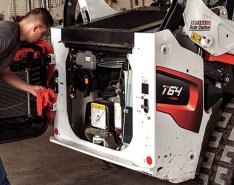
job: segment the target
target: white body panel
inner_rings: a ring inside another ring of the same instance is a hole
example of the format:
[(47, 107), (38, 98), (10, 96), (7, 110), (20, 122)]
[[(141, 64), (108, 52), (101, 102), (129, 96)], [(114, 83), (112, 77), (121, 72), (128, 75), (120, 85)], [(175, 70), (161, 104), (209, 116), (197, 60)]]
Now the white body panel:
[(91, 22), (97, 19), (108, 16), (113, 14), (117, 12), (109, 6), (104, 0), (78, 0), (81, 12), (84, 22), (88, 21), (87, 20), (87, 18), (85, 14), (84, 13), (85, 9), (88, 12), (90, 19)]
[[(225, 53), (234, 53), (234, 42), (233, 44), (234, 36), (234, 22), (220, 17), (213, 12), (200, 0), (188, 0), (186, 6), (184, 13), (185, 28), (184, 30), (189, 37), (196, 43), (213, 55), (221, 55)], [(224, 13), (227, 14), (227, 12)]]
[[(199, 132), (197, 133), (186, 130), (178, 126), (172, 117), (168, 114), (156, 111), (156, 66), (160, 66), (172, 69), (195, 77), (199, 79), (203, 80), (203, 61), (201, 57), (181, 47), (176, 40), (170, 31), (166, 30), (161, 32), (153, 33), (134, 33), (134, 46), (132, 54), (127, 55), (132, 69), (131, 81), (132, 85), (131, 90), (132, 95), (133, 119), (133, 136), (131, 141), (126, 149), (119, 151), (100, 146), (78, 138), (73, 131), (68, 120), (67, 107), (66, 72), (66, 65), (65, 63), (68, 51), (61, 42), (61, 30), (53, 27), (52, 32), (52, 42), (56, 57), (56, 64), (59, 74), (58, 79), (59, 91), (57, 103), (57, 111), (55, 121), (56, 134), (51, 137), (51, 141), (64, 146), (84, 153), (134, 170), (149, 174), (155, 177), (177, 183), (194, 178), (200, 152), (203, 137), (207, 122), (210, 116), (204, 110), (202, 121)], [(143, 82), (149, 84), (149, 94), (142, 94), (141, 86)], [(149, 112), (147, 113), (142, 109), (143, 99), (149, 99)], [(162, 54), (162, 47), (166, 46), (168, 50), (167, 54)], [(191, 154), (195, 155), (193, 159), (188, 158)]]
[[(159, 171), (155, 171), (155, 176), (161, 179), (168, 180), (172, 182), (181, 182), (189, 179), (193, 179), (195, 176), (196, 169), (201, 148), (201, 145), (203, 138), (207, 122), (210, 117), (204, 110), (203, 113), (202, 123), (198, 134), (184, 129), (178, 126), (170, 115), (160, 112), (156, 111), (156, 115), (155, 124), (156, 126), (154, 136), (155, 134), (156, 166), (155, 164), (157, 170), (160, 166), (163, 168)], [(183, 72), (203, 80), (203, 60), (200, 56), (193, 53), (179, 46), (177, 41), (174, 37), (169, 31), (166, 30), (161, 32), (156, 33), (156, 65), (173, 69), (173, 70)], [(162, 55), (160, 47), (167, 46), (169, 50), (167, 55)], [(195, 156), (195, 158), (191, 159), (189, 157), (191, 154)], [(187, 69), (190, 71), (187, 73)]]

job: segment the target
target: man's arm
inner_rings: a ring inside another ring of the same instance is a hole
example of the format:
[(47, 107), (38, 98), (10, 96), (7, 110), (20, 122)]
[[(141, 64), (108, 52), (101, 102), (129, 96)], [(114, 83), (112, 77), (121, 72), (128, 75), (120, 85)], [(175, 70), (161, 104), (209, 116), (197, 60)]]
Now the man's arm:
[(2, 78), (4, 82), (16, 88), (30, 93), (35, 96), (37, 95), (37, 91), (41, 89), (43, 87), (36, 85), (31, 85), (27, 83), (21, 79), (9, 69), (11, 68), (9, 67), (5, 69), (2, 73)]

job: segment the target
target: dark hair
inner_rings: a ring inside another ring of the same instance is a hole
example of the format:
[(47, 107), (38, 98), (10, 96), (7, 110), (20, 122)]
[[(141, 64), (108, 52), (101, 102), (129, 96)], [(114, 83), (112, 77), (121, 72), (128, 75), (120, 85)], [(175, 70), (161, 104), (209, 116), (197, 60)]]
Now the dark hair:
[(40, 19), (45, 26), (50, 27), (54, 25), (54, 22), (52, 17), (50, 13), (47, 9), (43, 8), (36, 8), (32, 10), (25, 15), (22, 19), (29, 18), (31, 18), (35, 20), (36, 19)]

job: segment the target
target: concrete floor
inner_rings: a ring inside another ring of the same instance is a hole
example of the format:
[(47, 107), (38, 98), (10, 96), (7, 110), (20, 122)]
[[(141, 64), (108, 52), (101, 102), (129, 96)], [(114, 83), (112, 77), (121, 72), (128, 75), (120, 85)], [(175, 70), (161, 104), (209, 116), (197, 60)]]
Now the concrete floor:
[[(150, 185), (168, 185), (172, 183), (160, 181), (154, 178), (127, 169), (122, 167), (112, 166), (114, 165), (109, 166), (105, 165), (103, 161), (89, 156), (49, 142), (49, 137), (53, 132), (53, 127), (50, 126), (46, 133), (37, 138), (0, 145), (0, 154), (8, 175), (8, 177), (12, 185), (85, 185), (89, 184), (96, 185), (143, 185), (141, 184)], [(186, 182), (182, 185), (198, 185), (198, 182)]]

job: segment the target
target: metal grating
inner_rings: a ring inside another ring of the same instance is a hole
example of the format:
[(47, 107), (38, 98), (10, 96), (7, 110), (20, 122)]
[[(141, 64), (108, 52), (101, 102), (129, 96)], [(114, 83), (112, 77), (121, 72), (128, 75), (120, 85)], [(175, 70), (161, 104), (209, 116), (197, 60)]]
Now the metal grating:
[[(29, 105), (30, 107), (30, 103), (28, 100), (28, 94), (22, 91), (9, 86), (10, 85), (5, 84), (1, 79), (0, 82), (0, 119), (25, 115), (29, 115), (30, 114), (29, 109), (30, 111)], [(22, 79), (26, 81), (27, 81), (27, 72), (17, 72), (16, 74)]]

